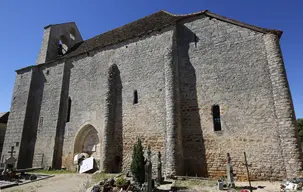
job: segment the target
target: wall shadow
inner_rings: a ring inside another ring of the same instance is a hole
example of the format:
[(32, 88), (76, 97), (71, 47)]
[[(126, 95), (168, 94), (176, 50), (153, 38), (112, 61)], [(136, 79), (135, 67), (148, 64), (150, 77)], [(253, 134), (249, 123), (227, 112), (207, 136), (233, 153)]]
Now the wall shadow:
[(24, 126), (22, 134), (22, 139), (20, 144), (15, 143), (15, 148), (20, 147), (19, 152), (19, 159), (17, 164), (17, 168), (31, 168), (33, 164), (35, 152), (35, 143), (36, 145), (38, 126), (43, 126), (43, 118), (39, 119), (40, 115), (42, 98), (43, 98), (44, 86), (46, 79), (42, 69), (37, 67), (38, 68), (33, 68), (32, 76), (27, 104), (25, 118)]
[(110, 67), (108, 71), (107, 88), (106, 100), (105, 123), (104, 134), (102, 142), (102, 155), (101, 159), (103, 159), (103, 171), (108, 172), (121, 172), (122, 168), (123, 148), (123, 140), (122, 133), (123, 135), (122, 114), (122, 85), (121, 81), (120, 72), (117, 65), (113, 63)]
[(118, 173), (122, 171), (123, 150), (123, 132), (122, 113), (122, 84), (120, 74), (118, 67), (116, 67), (114, 87), (115, 96), (114, 107), (114, 142), (113, 144), (115, 148), (114, 163), (114, 165), (112, 169), (113, 172)]
[(1, 117), (0, 118), (0, 125), (3, 124), (5, 125), (5, 127), (1, 127), (0, 132), (0, 154), (2, 154), (2, 153), (4, 142), (6, 132), (8, 119), (9, 117), (9, 113), (11, 112), (7, 112)]
[(189, 51), (190, 45), (193, 46), (192, 51), (197, 45), (199, 38), (188, 28), (182, 24), (177, 24), (177, 34), (178, 56), (179, 72), (180, 94), (180, 108), (182, 127), (182, 134), (184, 167), (183, 174), (185, 175), (192, 176), (207, 177), (208, 175), (206, 160), (206, 153), (203, 136), (203, 131), (202, 131), (197, 94), (197, 82), (196, 71), (190, 60)]
[(53, 156), (52, 168), (56, 169), (60, 169), (62, 165), (62, 160), (63, 150), (64, 140), (65, 128), (67, 121), (69, 98), (69, 94), (70, 80), (71, 70), (73, 67), (73, 65), (71, 61), (66, 61), (64, 68), (64, 73), (62, 83), (62, 87), (60, 99), (60, 103), (59, 112), (56, 131), (56, 135), (54, 151)]

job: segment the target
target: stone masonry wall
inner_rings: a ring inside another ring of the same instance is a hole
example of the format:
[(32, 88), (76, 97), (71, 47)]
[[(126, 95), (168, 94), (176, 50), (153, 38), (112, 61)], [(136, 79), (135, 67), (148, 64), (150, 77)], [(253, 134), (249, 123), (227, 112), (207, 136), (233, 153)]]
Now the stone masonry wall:
[[(243, 165), (244, 161), (243, 152), (247, 153), (248, 164), (251, 164), (250, 171), (252, 179), (281, 179), (286, 177), (283, 155), (281, 150), (280, 137), (274, 103), (273, 92), (265, 46), (262, 34), (251, 30), (214, 19), (202, 16), (178, 24), (177, 31), (178, 37), (180, 77), (181, 111), (183, 136), (184, 174), (218, 177), (226, 174), (226, 153), (230, 153), (235, 172), (239, 179), (246, 179), (246, 171)], [(211, 107), (215, 105), (220, 105), (222, 131), (214, 132)]]
[(23, 168), (27, 168), (32, 167), (32, 163), (35, 155), (34, 154), (37, 135), (37, 130), (39, 119), (39, 117), (43, 92), (44, 82), (44, 77), (42, 71), (38, 68), (32, 68), (32, 78), (30, 82), (30, 89), (28, 99), (26, 105), (26, 113), (22, 135), (22, 139), (19, 148), (20, 148), (19, 159), (17, 166)]
[(58, 120), (59, 116), (59, 111), (61, 95), (62, 84), (64, 71), (64, 64), (53, 64), (41, 69), (43, 73), (43, 78), (44, 84), (42, 94), (42, 98), (39, 119), (39, 123), (37, 129), (37, 135), (35, 147), (35, 158), (33, 162), (35, 166), (41, 166), (42, 154), (44, 161), (42, 163), (44, 167), (53, 166), (53, 158), (55, 150), (59, 150), (55, 148), (55, 141), (57, 129)]
[(166, 162), (164, 171), (166, 176), (171, 176), (178, 175), (182, 174), (183, 168), (183, 159), (182, 138), (182, 134), (180, 112), (180, 104), (179, 81), (178, 63), (178, 59), (177, 38), (176, 29), (174, 26), (173, 32), (173, 36), (171, 45), (167, 46), (164, 55), (165, 86), (166, 121), (165, 148), (165, 155), (164, 157)]
[(2, 157), (6, 158), (9, 156), (8, 151), (10, 151), (12, 145), (13, 147), (14, 145), (16, 153), (13, 155), (18, 158), (20, 152), (19, 147), (21, 142), (24, 125), (26, 113), (27, 103), (29, 95), (30, 87), (32, 76), (32, 71), (31, 69), (27, 69), (20, 72), (17, 72), (14, 88), (11, 106), (9, 119), (8, 120), (7, 129), (5, 138), (2, 153)]
[(0, 123), (0, 153), (2, 153), (2, 150), (4, 142), (5, 136), (7, 125), (6, 123)]
[(277, 127), (279, 134), (282, 153), (284, 160), (284, 165), (286, 169), (287, 177), (292, 178), (296, 177), (302, 173), (302, 151), (301, 144), (298, 133), (299, 133), (298, 129), (296, 126), (296, 118), (294, 112), (293, 104), (290, 92), (283, 60), (278, 37), (272, 34), (265, 34), (264, 38), (270, 74), (270, 78), (272, 83), (272, 91), (274, 102)]
[[(117, 123), (123, 126), (122, 137), (123, 146), (121, 153), (123, 152), (122, 163), (122, 169), (127, 170), (130, 166), (133, 145), (137, 140), (138, 136), (142, 138), (144, 147), (151, 145), (151, 149), (154, 153), (152, 158), (156, 164), (156, 154), (159, 150), (164, 155), (165, 128), (166, 118), (165, 100), (164, 63), (164, 54), (167, 47), (171, 47), (172, 41), (173, 31), (165, 31), (158, 34), (151, 34), (146, 37), (139, 38), (110, 47), (103, 50), (98, 50), (87, 55), (72, 59), (73, 68), (71, 70), (69, 95), (72, 99), (71, 116), (71, 120), (66, 125), (64, 139), (63, 155), (67, 166), (71, 164), (73, 156), (74, 139), (76, 135), (85, 125), (90, 124), (95, 127), (101, 139), (101, 143), (104, 143), (103, 138), (104, 135), (103, 130), (105, 126), (105, 111), (107, 87), (108, 70), (111, 65), (115, 64), (119, 70), (122, 88), (121, 99), (121, 109), (116, 107), (116, 115)], [(137, 90), (138, 96), (138, 104), (133, 103), (135, 90)], [(121, 117), (119, 121), (119, 113)]]
[[(199, 16), (187, 20), (179, 21), (175, 26), (137, 38), (71, 58), (59, 63), (51, 63), (23, 69), (17, 72), (11, 110), (2, 155), (6, 156), (11, 146), (16, 146), (16, 156), (26, 160), (18, 163), (18, 167), (26, 167), (31, 160), (34, 166), (72, 167), (76, 141), (85, 128), (95, 129), (100, 142), (101, 168), (108, 172), (118, 172), (128, 170), (130, 166), (133, 146), (139, 137), (142, 139), (144, 147), (151, 146), (153, 167), (155, 173), (158, 150), (162, 153), (163, 171), (168, 175), (185, 175), (219, 177), (226, 174), (226, 153), (230, 153), (235, 172), (239, 180), (246, 179), (246, 170), (244, 166), (243, 151), (247, 154), (252, 179), (280, 179), (297, 175), (302, 169), (301, 152), (295, 125), (295, 117), (281, 53), (277, 36), (257, 32), (209, 17)], [(220, 105), (222, 131), (214, 131), (212, 105)], [(70, 121), (67, 123), (68, 98), (71, 99)], [(138, 103), (134, 103), (135, 91), (138, 95)]]
[(106, 89), (107, 91), (104, 106), (105, 117), (104, 118), (104, 126), (102, 140), (102, 159), (101, 163), (102, 165), (102, 170), (106, 172), (121, 172), (121, 162), (123, 155), (121, 152), (123, 151), (122, 132), (123, 131), (122, 126), (122, 98), (121, 91), (122, 87), (121, 82), (119, 69), (118, 69), (117, 65), (113, 64), (109, 68), (107, 76), (107, 84)]

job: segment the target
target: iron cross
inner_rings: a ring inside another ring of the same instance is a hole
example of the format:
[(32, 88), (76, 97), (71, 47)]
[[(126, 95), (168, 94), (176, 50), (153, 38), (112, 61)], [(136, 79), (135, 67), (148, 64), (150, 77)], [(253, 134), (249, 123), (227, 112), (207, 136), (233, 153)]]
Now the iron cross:
[(15, 152), (14, 150), (14, 146), (11, 146), (11, 151), (7, 152), (10, 153), (11, 157), (12, 157)]
[(246, 167), (248, 179), (250, 188), (250, 192), (252, 192), (252, 188), (250, 180), (250, 177), (248, 167), (252, 165), (250, 164), (248, 164), (247, 161), (246, 153), (244, 151), (244, 155), (245, 163), (244, 164)]

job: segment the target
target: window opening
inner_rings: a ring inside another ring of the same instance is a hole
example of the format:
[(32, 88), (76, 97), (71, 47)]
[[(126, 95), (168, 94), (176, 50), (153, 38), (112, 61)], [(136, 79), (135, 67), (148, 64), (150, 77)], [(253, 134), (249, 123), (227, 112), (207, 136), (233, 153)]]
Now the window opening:
[(219, 105), (214, 105), (212, 108), (213, 121), (214, 127), (214, 131), (220, 131), (222, 130), (221, 126), (220, 113), (220, 109)]
[(66, 122), (70, 122), (71, 108), (71, 101), (72, 103), (70, 96), (68, 99), (68, 104), (67, 115)]
[(133, 104), (137, 104), (138, 102), (138, 94), (136, 89), (134, 92), (134, 97)]

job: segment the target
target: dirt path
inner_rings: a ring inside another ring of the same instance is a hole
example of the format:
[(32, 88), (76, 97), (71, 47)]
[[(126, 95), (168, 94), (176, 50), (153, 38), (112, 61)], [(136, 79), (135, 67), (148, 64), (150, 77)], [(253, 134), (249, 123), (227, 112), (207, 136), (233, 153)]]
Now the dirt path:
[(91, 175), (87, 174), (58, 174), (51, 178), (39, 181), (10, 188), (2, 190), (5, 192), (66, 192), (85, 192), (91, 183)]
[[(252, 191), (257, 192), (280, 192), (280, 182), (276, 182), (260, 181), (255, 181), (257, 182), (252, 182), (251, 184), (255, 189)], [(216, 192), (220, 190), (217, 190), (217, 186), (196, 186), (192, 188), (194, 190), (192, 191), (203, 192)], [(237, 187), (248, 187), (248, 182), (237, 182), (235, 183)], [(224, 190), (227, 192), (231, 192), (240, 191), (240, 189), (236, 190), (232, 190)], [(248, 189), (250, 188), (245, 188)], [(188, 191), (190, 191), (189, 189)]]
[[(275, 181), (276, 182), (262, 181), (255, 181), (251, 182), (251, 184), (254, 188), (255, 186), (257, 189), (253, 191), (262, 192), (279, 192), (280, 190), (280, 186), (281, 182)], [(236, 182), (236, 185), (239, 186), (247, 186), (249, 185), (248, 182)], [(261, 188), (257, 188), (258, 186)]]
[[(6, 189), (2, 190), (5, 192), (66, 192), (86, 192), (89, 187), (93, 185), (92, 180), (92, 174), (58, 174), (51, 178), (19, 186)], [(181, 181), (181, 184), (188, 188), (180, 191), (214, 192), (217, 191), (216, 181)], [(260, 192), (279, 192), (280, 182), (252, 182), (252, 186), (255, 187), (261, 186), (263, 188), (259, 188), (253, 191)], [(236, 182), (236, 186), (240, 187), (241, 186), (248, 186), (248, 182)], [(169, 184), (165, 187), (164, 185), (160, 188), (164, 190), (170, 189), (171, 185), (172, 184)], [(233, 189), (229, 191), (234, 191)]]

